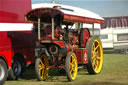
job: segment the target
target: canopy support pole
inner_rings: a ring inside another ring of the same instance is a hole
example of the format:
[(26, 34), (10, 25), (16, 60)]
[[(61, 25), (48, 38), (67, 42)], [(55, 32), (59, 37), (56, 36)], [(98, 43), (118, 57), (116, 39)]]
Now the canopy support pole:
[(94, 22), (92, 25), (92, 37), (94, 37)]
[(81, 30), (80, 26), (80, 23), (78, 23), (78, 34), (80, 34), (80, 28)]
[(52, 18), (52, 40), (54, 40), (54, 18)]
[(38, 40), (40, 40), (40, 18), (38, 18)]

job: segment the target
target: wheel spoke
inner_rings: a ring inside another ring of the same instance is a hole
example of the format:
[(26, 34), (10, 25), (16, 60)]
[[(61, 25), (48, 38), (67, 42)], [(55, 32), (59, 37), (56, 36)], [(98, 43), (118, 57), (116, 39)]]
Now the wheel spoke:
[(44, 70), (42, 70), (41, 72), (40, 70), (40, 75), (42, 80), (44, 80), (44, 75), (43, 77), (44, 73)]
[(72, 58), (72, 64), (76, 63), (75, 62), (74, 58), (73, 60)]
[(73, 55), (72, 62), (72, 71), (75, 72), (75, 62), (76, 62), (74, 58), (74, 57)]
[(71, 70), (70, 73), (71, 77), (73, 74)]
[(43, 63), (41, 59), (40, 58), (40, 62), (43, 66)]
[(97, 45), (94, 50), (95, 51), (98, 49), (99, 45)]
[(92, 58), (92, 62), (95, 62), (96, 58), (95, 56), (93, 57)]
[(39, 65), (39, 71), (43, 68), (41, 67), (43, 66)]
[(100, 51), (98, 48), (96, 51), (97, 55)]
[(94, 69), (96, 70), (97, 69), (97, 65), (95, 63)]
[(41, 76), (43, 77), (44, 76), (44, 72), (45, 72), (43, 68)]
[(76, 76), (75, 75), (75, 64), (76, 60), (75, 62), (75, 56), (73, 54), (72, 57), (71, 68), (70, 72), (72, 77)]
[(92, 66), (96, 65), (95, 64), (95, 59), (96, 61), (95, 57), (92, 61)]
[(43, 79), (46, 79), (47, 72), (45, 68), (43, 75)]
[(92, 59), (95, 59), (95, 55), (92, 55)]
[(69, 71), (72, 76), (73, 67), (72, 63), (70, 63), (70, 66)]
[(97, 59), (96, 64), (98, 67), (99, 65), (99, 61)]
[(75, 71), (75, 65), (72, 70), (73, 70), (74, 73)]
[(70, 64), (70, 66), (69, 70), (72, 71), (73, 66), (71, 62)]
[(92, 49), (92, 55), (96, 54), (95, 53), (94, 49)]
[(44, 63), (43, 65), (39, 65), (39, 68), (40, 70), (45, 68)]
[(39, 74), (42, 78), (42, 75), (44, 71), (45, 70), (41, 68), (40, 70), (39, 68)]
[(97, 60), (100, 60), (101, 59), (100, 56), (97, 56)]
[(72, 61), (71, 62), (72, 64), (75, 60), (74, 59), (74, 55), (72, 55), (71, 58)]

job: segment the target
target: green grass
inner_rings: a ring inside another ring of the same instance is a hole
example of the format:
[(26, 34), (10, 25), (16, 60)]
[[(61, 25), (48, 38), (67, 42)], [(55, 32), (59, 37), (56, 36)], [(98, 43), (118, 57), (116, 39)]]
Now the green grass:
[(54, 70), (56, 72), (51, 72), (50, 70), (50, 75), (52, 75), (48, 77), (48, 80), (44, 81), (37, 81), (36, 76), (35, 78), (34, 68), (28, 68), (30, 69), (26, 71), (22, 77), (22, 79), (20, 79), (17, 81), (9, 81), (9, 80), (3, 85), (128, 85), (128, 54), (113, 54), (115, 53), (108, 54), (108, 53), (107, 51), (105, 55), (104, 53), (104, 61), (103, 68), (101, 73), (97, 75), (89, 75), (87, 71), (84, 69), (80, 70), (78, 73), (77, 79), (76, 80), (72, 82), (68, 82), (67, 77), (63, 75), (59, 75), (59, 73), (58, 73)]

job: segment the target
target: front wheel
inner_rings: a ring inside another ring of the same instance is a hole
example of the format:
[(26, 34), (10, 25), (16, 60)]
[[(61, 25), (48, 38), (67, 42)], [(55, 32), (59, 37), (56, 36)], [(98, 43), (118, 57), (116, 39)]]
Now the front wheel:
[(103, 63), (103, 51), (101, 42), (99, 38), (97, 38), (91, 37), (93, 38), (89, 38), (89, 41), (88, 39), (86, 47), (88, 51), (88, 64), (86, 66), (89, 73), (90, 74), (97, 74), (101, 72)]
[(77, 75), (78, 67), (77, 59), (75, 53), (71, 52), (67, 55), (65, 65), (65, 68), (66, 74), (69, 81), (71, 81), (75, 80)]
[(35, 70), (37, 77), (37, 78), (39, 81), (43, 81), (47, 79), (48, 75), (48, 68), (49, 70), (48, 65), (49, 67), (48, 56), (47, 58), (46, 54), (41, 54), (40, 57), (36, 58), (35, 66)]
[(7, 66), (4, 60), (0, 59), (0, 85), (4, 85), (2, 84), (6, 81), (8, 73)]

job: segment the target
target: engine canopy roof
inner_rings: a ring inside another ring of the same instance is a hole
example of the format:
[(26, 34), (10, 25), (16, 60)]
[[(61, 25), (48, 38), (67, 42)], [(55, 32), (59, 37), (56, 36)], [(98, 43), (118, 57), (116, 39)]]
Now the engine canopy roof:
[[(95, 23), (104, 24), (104, 19), (98, 15), (94, 13), (84, 9), (70, 6), (57, 4), (43, 3), (39, 4), (36, 4), (32, 5), (33, 10), (29, 11), (26, 15), (26, 17), (28, 21), (32, 21), (36, 22), (38, 19), (36, 18), (41, 18), (42, 22), (47, 22), (51, 20), (50, 17), (60, 16), (63, 21), (64, 22), (68, 21), (69, 22), (76, 22), (91, 23)], [(55, 8), (58, 7), (60, 8)]]

